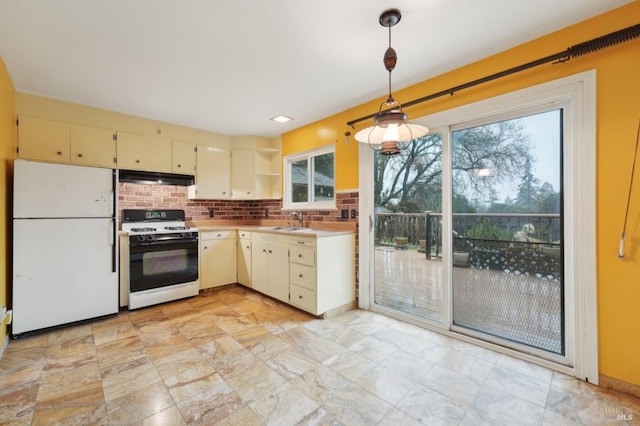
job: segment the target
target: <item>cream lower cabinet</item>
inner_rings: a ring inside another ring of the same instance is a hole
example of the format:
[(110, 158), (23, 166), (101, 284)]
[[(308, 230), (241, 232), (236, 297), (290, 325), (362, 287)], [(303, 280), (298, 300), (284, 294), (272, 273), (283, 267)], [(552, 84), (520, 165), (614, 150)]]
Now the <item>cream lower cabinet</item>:
[(234, 283), (237, 281), (237, 273), (235, 265), (237, 261), (236, 234), (236, 230), (224, 230), (222, 231), (208, 231), (200, 232), (200, 255), (199, 259), (200, 269), (200, 288), (204, 289)]
[(353, 234), (322, 237), (318, 238), (309, 236), (301, 237), (290, 237), (290, 304), (316, 315), (321, 315), (328, 311), (352, 303), (355, 299), (355, 242)]
[(252, 251), (251, 253), (252, 248), (251, 233), (246, 231), (238, 231), (237, 258), (237, 282), (248, 287), (252, 287)]
[(252, 270), (252, 288), (260, 292), (284, 302), (289, 303), (289, 240), (287, 236), (270, 234), (257, 233), (253, 233), (252, 238), (251, 260)]

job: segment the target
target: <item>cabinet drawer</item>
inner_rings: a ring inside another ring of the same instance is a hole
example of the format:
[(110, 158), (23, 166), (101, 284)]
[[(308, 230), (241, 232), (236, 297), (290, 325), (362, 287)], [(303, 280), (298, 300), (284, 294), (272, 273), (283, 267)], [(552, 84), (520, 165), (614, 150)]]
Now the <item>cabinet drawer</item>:
[(296, 236), (289, 239), (292, 245), (299, 246), (304, 246), (315, 247), (316, 243), (316, 238), (312, 236), (303, 237), (299, 235)]
[(227, 239), (231, 239), (235, 238), (235, 230), (223, 230), (219, 231), (206, 231), (200, 233), (200, 240), (210, 240)]
[(291, 246), (291, 262), (294, 263), (310, 266), (315, 266), (315, 249), (311, 247), (301, 246)]
[(294, 285), (291, 285), (290, 290), (290, 303), (303, 309), (315, 314), (316, 310), (316, 304), (315, 291), (305, 288)]
[(251, 239), (251, 232), (245, 231), (238, 231), (238, 234), (241, 239)]
[(317, 289), (316, 288), (316, 268), (304, 265), (291, 263), (290, 268), (290, 279), (291, 283), (313, 290)]

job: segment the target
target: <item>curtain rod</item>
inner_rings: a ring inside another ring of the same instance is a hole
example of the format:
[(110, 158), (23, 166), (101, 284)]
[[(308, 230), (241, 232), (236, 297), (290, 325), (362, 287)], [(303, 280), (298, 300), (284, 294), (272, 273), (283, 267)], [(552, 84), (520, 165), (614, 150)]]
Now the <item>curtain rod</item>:
[[(456, 92), (523, 71), (538, 66), (551, 62), (557, 63), (561, 63), (573, 58), (587, 54), (640, 37), (640, 23), (590, 40), (570, 47), (564, 51), (554, 54), (496, 73), (459, 85), (402, 104), (403, 109), (423, 102), (447, 95), (452, 95)], [(373, 113), (347, 122), (347, 125), (353, 128), (356, 123), (375, 117), (379, 113)], [(388, 112), (393, 109), (389, 109), (382, 112)]]

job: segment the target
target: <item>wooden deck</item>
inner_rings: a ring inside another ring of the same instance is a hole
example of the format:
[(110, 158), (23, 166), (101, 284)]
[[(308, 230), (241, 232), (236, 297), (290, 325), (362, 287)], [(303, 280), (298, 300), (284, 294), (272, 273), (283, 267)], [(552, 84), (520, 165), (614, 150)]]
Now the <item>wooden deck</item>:
[(442, 263), (440, 259), (427, 260), (424, 253), (420, 253), (414, 250), (399, 250), (389, 246), (376, 246), (375, 251), (375, 272), (376, 276), (375, 295), (375, 300), (378, 304), (435, 321), (441, 321), (442, 287)]
[[(560, 280), (494, 270), (454, 267), (452, 273), (453, 287), (452, 291), (454, 324), (502, 338), (557, 353), (563, 353), (562, 334), (562, 293)], [(377, 246), (375, 252), (375, 269), (376, 273), (375, 300), (378, 304), (434, 321), (441, 321), (442, 289), (442, 263), (440, 259), (427, 260), (424, 254), (413, 250), (400, 250), (386, 246)]]

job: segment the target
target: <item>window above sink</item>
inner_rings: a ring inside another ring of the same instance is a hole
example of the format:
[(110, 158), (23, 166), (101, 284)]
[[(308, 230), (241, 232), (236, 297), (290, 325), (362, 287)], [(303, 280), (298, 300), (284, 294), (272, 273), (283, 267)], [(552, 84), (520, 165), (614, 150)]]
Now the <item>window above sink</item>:
[(287, 156), (284, 160), (284, 183), (285, 191), (283, 205), (283, 209), (335, 209), (335, 146), (329, 146)]

